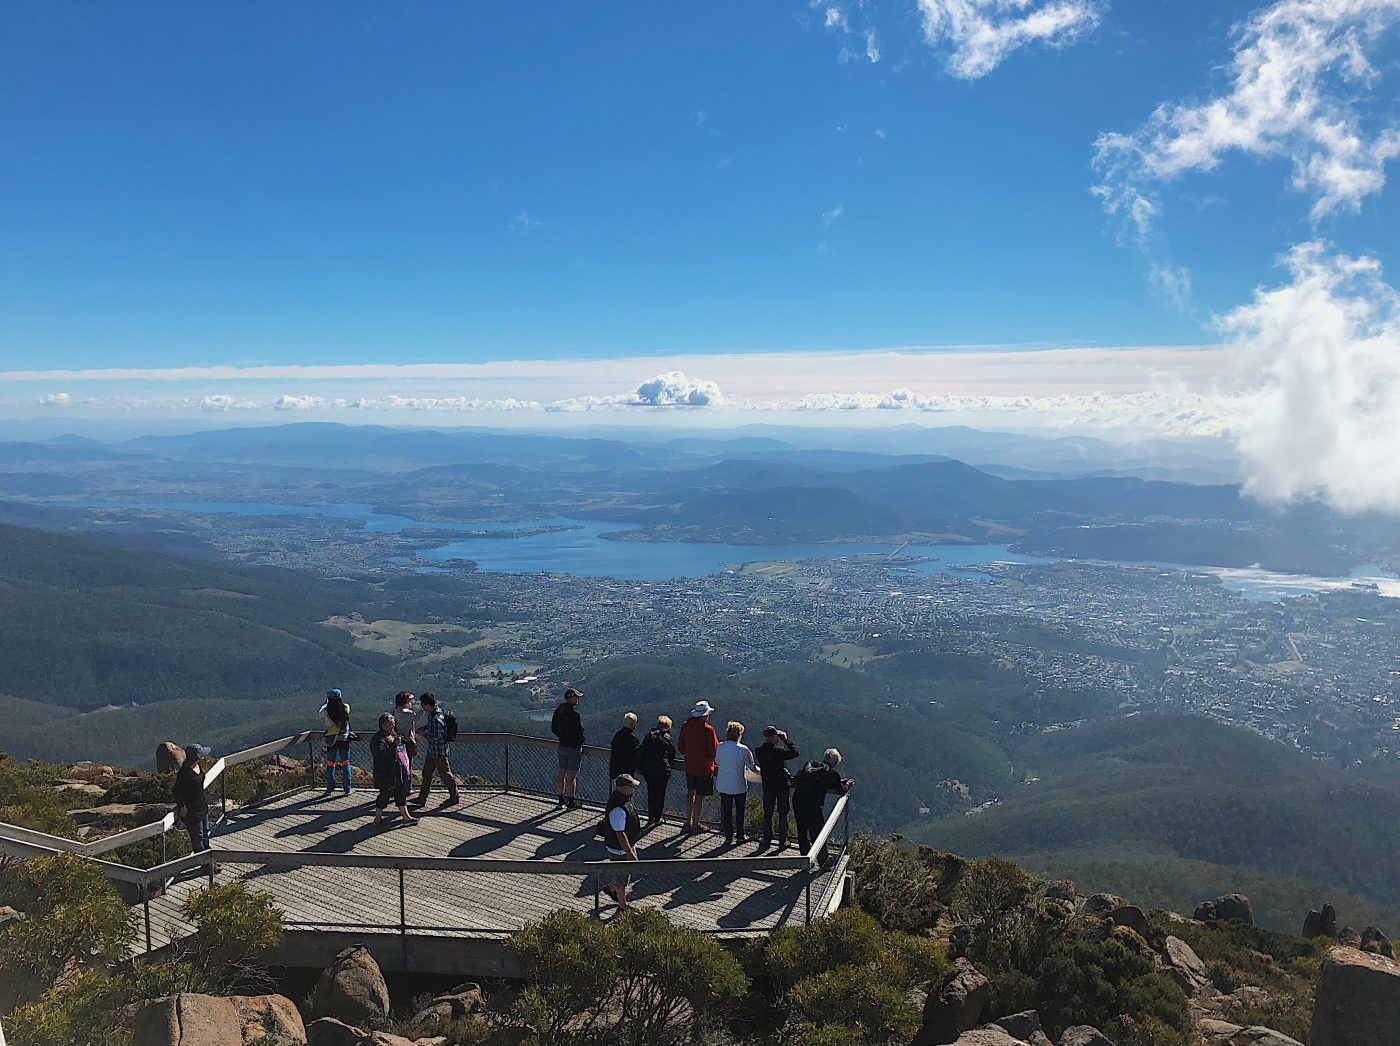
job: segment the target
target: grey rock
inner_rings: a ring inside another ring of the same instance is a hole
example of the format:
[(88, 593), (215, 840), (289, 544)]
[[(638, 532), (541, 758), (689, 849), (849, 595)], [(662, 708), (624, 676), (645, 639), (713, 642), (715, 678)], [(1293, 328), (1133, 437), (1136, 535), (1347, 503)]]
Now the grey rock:
[(1107, 916), (1114, 910), (1125, 905), (1124, 899), (1115, 895), (1104, 893), (1095, 893), (1086, 898), (1083, 908), (1086, 913)]
[(913, 1046), (943, 1046), (959, 1041), (959, 1036), (977, 1025), (990, 992), (990, 983), (965, 957), (956, 959), (952, 969), (930, 988), (924, 1007), (922, 1025)]
[(157, 746), (155, 754), (155, 764), (157, 773), (170, 773), (179, 770), (185, 761), (185, 750), (173, 742), (166, 741)]
[(390, 1006), (389, 994), (382, 972), (367, 949), (357, 945), (340, 952), (330, 967), (322, 972), (313, 994), (312, 1013), (318, 1017), (333, 1017), (350, 1024), (368, 1024), (388, 1017)]
[(1375, 927), (1368, 927), (1361, 933), (1360, 942), (1361, 950), (1391, 958), (1395, 957), (1391, 943), (1384, 933)]
[(313, 1021), (306, 1026), (308, 1046), (360, 1046), (369, 1037), (365, 1031), (334, 1018), (325, 1017)]
[(244, 1040), (240, 1021), (233, 1005), (228, 999), (199, 994), (185, 993), (150, 1001), (141, 1007), (135, 1019), (131, 1046), (241, 1046)]
[(301, 1016), (295, 1004), (287, 997), (280, 995), (263, 995), (259, 996), (235, 996), (228, 998), (239, 1018), (244, 1043), (256, 1043), (266, 1040), (276, 1043), (280, 1046), (290, 1046), (307, 1043), (307, 1033)]
[(1124, 926), (1138, 933), (1144, 940), (1148, 940), (1152, 934), (1146, 915), (1140, 907), (1133, 905), (1123, 905), (1113, 910), (1109, 917), (1115, 926)]
[(1163, 958), (1166, 972), (1188, 996), (1195, 995), (1211, 987), (1211, 981), (1205, 965), (1187, 943), (1173, 936), (1168, 936), (1165, 941)]
[(1337, 940), (1340, 945), (1352, 948), (1360, 949), (1361, 945), (1361, 937), (1359, 933), (1349, 926), (1341, 929), (1337, 935)]
[(1324, 935), (1322, 928), (1322, 914), (1318, 909), (1313, 909), (1308, 912), (1303, 924), (1302, 936), (1309, 939)]
[(1195, 919), (1204, 922), (1210, 922), (1220, 920), (1235, 920), (1250, 925), (1254, 924), (1251, 902), (1248, 897), (1238, 893), (1224, 895), (1212, 901), (1207, 901), (1198, 906), (1195, 912)]
[(1070, 1027), (1062, 1033), (1058, 1046), (1115, 1046), (1112, 1042), (1095, 1028), (1085, 1025)]
[(1029, 1046), (1024, 1040), (1020, 1040), (1011, 1035), (1001, 1028), (994, 1025), (990, 1025), (985, 1027), (965, 1032), (955, 1040), (956, 1046)]
[(1319, 973), (1310, 1039), (1311, 1046), (1400, 1046), (1400, 963), (1386, 957), (1339, 945), (1329, 950)]
[(1001, 1028), (1014, 1038), (1036, 1046), (1053, 1046), (1053, 1042), (1043, 1032), (1037, 1010), (1029, 1010), (995, 1020), (989, 1026)]
[(1337, 915), (1334, 906), (1330, 903), (1325, 903), (1321, 911), (1321, 935), (1336, 938), (1338, 932)]

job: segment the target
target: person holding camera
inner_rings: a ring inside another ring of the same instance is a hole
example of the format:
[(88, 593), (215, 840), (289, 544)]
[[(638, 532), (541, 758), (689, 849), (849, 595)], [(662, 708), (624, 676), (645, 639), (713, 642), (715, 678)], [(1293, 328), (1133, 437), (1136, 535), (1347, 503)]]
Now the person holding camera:
[(788, 844), (791, 776), (787, 766), (787, 762), (798, 757), (800, 753), (785, 732), (769, 724), (763, 731), (764, 742), (754, 752), (761, 776), (763, 821), (761, 848), (772, 846), (775, 812), (778, 819), (778, 849), (785, 849)]

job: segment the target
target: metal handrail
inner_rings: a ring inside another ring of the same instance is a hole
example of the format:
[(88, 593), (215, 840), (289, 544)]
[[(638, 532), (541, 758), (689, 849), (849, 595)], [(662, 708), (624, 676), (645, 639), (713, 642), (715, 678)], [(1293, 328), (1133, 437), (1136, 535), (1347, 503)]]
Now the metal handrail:
[(810, 867), (814, 868), (818, 866), (819, 861), (841, 816), (849, 802), (849, 794), (841, 794), (805, 857)]

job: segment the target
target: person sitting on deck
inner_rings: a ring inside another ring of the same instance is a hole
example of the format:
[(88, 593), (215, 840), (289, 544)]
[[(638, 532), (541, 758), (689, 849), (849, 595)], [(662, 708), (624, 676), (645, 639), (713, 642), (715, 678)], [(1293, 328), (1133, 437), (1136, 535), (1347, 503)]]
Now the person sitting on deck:
[[(632, 801), (638, 781), (630, 775), (624, 774), (615, 778), (613, 791), (608, 801), (604, 819), (598, 830), (604, 839), (609, 859), (616, 862), (635, 861), (639, 859), (634, 845), (640, 833), (639, 818)], [(623, 872), (605, 886), (606, 891), (618, 904), (620, 909), (626, 910), (629, 906), (627, 895), (631, 878)]]
[(571, 808), (576, 807), (577, 774), (581, 764), (585, 735), (583, 724), (576, 706), (584, 694), (574, 687), (566, 687), (564, 699), (554, 712), (551, 723), (551, 731), (558, 740), (558, 763), (559, 769), (556, 781), (557, 806)]
[(415, 695), (409, 692), (400, 692), (395, 696), (393, 713), (396, 721), (396, 732), (404, 739), (408, 749), (410, 761), (418, 754), (417, 729), (420, 712), (414, 708)]
[(635, 775), (638, 771), (640, 743), (636, 736), (638, 717), (636, 713), (629, 711), (624, 716), (624, 725), (612, 737), (609, 768), (609, 778), (613, 780), (622, 775)]
[(789, 827), (791, 777), (786, 762), (799, 756), (799, 752), (785, 732), (769, 724), (763, 731), (764, 742), (754, 751), (762, 779), (763, 826), (761, 846), (766, 848), (772, 845), (773, 839), (774, 814), (777, 813), (779, 850), (785, 849), (788, 843)]
[(660, 821), (664, 813), (669, 780), (677, 759), (677, 751), (671, 734), (672, 724), (670, 717), (663, 715), (658, 717), (657, 725), (646, 735), (641, 744), (639, 756), (639, 770), (647, 785), (648, 799), (648, 819), (644, 828), (649, 829), (655, 827)]
[(322, 741), (325, 752), (325, 794), (329, 795), (334, 791), (336, 770), (341, 771), (343, 792), (348, 796), (352, 789), (349, 752), (353, 734), (350, 725), (350, 704), (344, 700), (340, 688), (328, 690), (321, 712), (328, 725), (324, 731)]
[(713, 709), (707, 701), (701, 700), (693, 708), (686, 723), (681, 727), (677, 749), (684, 758), (687, 781), (686, 825), (682, 831), (682, 835), (697, 834), (706, 831), (702, 821), (703, 800), (714, 793), (715, 757), (718, 747), (718, 735), (708, 721)]
[(460, 803), (458, 785), (452, 770), (449, 757), (449, 745), (451, 738), (446, 715), (438, 706), (435, 695), (426, 692), (422, 697), (422, 710), (419, 721), (425, 721), (419, 730), (425, 742), (426, 751), (420, 791), (410, 805), (425, 806), (435, 773), (444, 780), (450, 796), (441, 806), (450, 807)]
[(391, 801), (395, 804), (404, 823), (409, 824), (417, 823), (406, 805), (411, 779), (410, 763), (404, 739), (397, 734), (394, 713), (386, 712), (380, 716), (378, 731), (369, 744), (373, 763), (373, 780), (379, 794), (376, 799), (374, 825), (383, 824), (383, 813)]
[(201, 757), (209, 754), (209, 748), (191, 744), (185, 749), (184, 760), (176, 774), (172, 790), (177, 816), (188, 832), (192, 852), (201, 852), (210, 849), (208, 813), (208, 803), (205, 791), (205, 777), (200, 762)]
[(727, 740), (719, 744), (716, 753), (716, 785), (721, 801), (721, 823), (726, 845), (746, 842), (746, 816), (749, 774), (757, 775), (758, 769), (753, 752), (742, 741), (745, 730), (744, 724), (731, 720), (727, 725)]
[(798, 849), (806, 855), (823, 828), (825, 799), (828, 794), (846, 795), (855, 784), (854, 779), (842, 779), (836, 769), (842, 761), (841, 753), (836, 748), (828, 748), (822, 759), (809, 762), (794, 777), (792, 807), (796, 823)]

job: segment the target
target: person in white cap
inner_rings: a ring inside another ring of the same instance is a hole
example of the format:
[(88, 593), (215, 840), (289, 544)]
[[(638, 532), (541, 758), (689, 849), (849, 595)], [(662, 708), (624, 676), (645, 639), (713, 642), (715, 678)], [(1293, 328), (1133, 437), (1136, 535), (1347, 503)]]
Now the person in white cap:
[(696, 834), (707, 831), (701, 819), (705, 797), (713, 795), (716, 769), (716, 755), (719, 743), (717, 733), (708, 721), (713, 709), (707, 701), (702, 700), (697, 702), (679, 733), (677, 750), (683, 757), (687, 782), (686, 825), (682, 830), (683, 835)]

